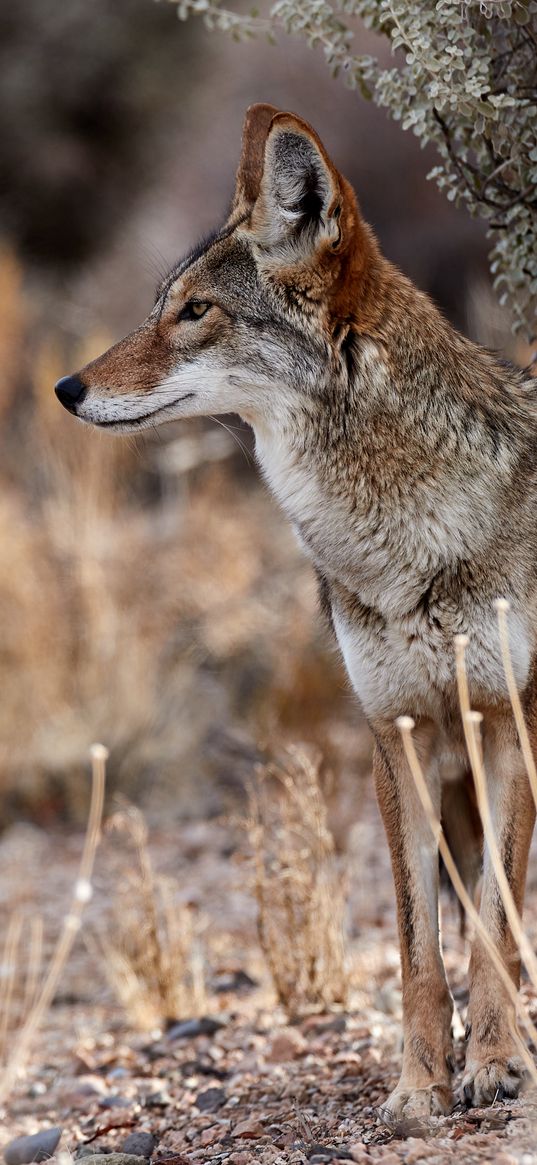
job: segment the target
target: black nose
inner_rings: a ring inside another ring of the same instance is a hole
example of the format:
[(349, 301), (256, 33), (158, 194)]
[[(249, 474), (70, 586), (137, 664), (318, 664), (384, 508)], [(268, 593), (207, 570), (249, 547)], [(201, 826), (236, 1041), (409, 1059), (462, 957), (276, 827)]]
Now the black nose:
[(70, 412), (76, 413), (76, 405), (81, 402), (86, 394), (86, 388), (77, 375), (67, 376), (60, 379), (55, 386), (55, 392), (62, 405)]

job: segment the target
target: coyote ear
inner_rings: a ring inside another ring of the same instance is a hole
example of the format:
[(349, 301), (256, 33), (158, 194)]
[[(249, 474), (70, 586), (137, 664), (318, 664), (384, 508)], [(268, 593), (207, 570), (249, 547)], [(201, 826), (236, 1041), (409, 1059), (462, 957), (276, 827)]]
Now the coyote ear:
[(258, 198), (252, 213), (251, 228), (259, 245), (282, 260), (309, 261), (322, 245), (337, 252), (341, 241), (341, 227), (340, 220), (343, 197), (342, 182), (316, 133), (306, 122), (292, 114), (280, 113), (272, 117), (266, 137), (263, 168)]
[(251, 106), (247, 110), (243, 127), (242, 144), (242, 151), (236, 178), (236, 185), (232, 213), (238, 210), (246, 211), (254, 204), (259, 194), (264, 165), (265, 144), (271, 123), (278, 110), (271, 105), (258, 103)]

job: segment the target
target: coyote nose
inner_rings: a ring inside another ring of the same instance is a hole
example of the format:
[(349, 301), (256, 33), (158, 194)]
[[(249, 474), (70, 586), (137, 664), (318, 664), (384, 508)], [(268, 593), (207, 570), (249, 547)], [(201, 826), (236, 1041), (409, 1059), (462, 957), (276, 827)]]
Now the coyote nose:
[(55, 385), (55, 392), (62, 405), (70, 412), (76, 413), (76, 404), (81, 402), (86, 393), (86, 388), (77, 375), (62, 377)]

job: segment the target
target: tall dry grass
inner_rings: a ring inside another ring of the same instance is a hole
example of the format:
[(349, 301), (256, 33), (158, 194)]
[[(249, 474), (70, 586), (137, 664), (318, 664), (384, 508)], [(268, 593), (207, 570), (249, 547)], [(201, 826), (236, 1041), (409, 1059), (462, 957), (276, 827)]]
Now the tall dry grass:
[[(13, 254), (0, 253), (0, 541), (0, 685), (0, 786), (4, 818), (13, 819), (29, 809), (44, 819), (60, 812), (85, 815), (80, 792), (86, 753), (93, 739), (105, 739), (110, 748), (109, 783), (139, 802), (151, 776), (154, 802), (170, 795), (179, 774), (192, 804), (199, 810), (213, 775), (229, 789), (241, 786), (240, 751), (249, 766), (258, 738), (304, 736), (307, 722), (324, 751), (338, 752), (336, 718), (350, 719), (344, 686), (317, 622), (315, 587), (291, 535), (239, 450), (236, 459), (224, 457), (226, 434), (218, 427), (218, 449), (197, 422), (135, 441), (110, 437), (78, 424), (60, 408), (52, 390), (56, 379), (102, 349), (111, 338), (94, 334), (83, 346), (44, 329), (39, 310), (24, 286), (24, 275)], [(336, 682), (321, 682), (324, 664)], [(230, 739), (233, 761), (224, 760)], [(227, 451), (237, 449), (230, 436)]]
[(316, 1010), (346, 1003), (348, 991), (348, 980), (345, 953), (345, 919), (346, 897), (345, 876), (335, 852), (334, 840), (328, 826), (327, 809), (319, 777), (319, 765), (302, 749), (289, 750), (285, 765), (268, 765), (259, 771), (257, 780), (250, 785), (248, 831), (253, 854), (254, 870), (253, 887), (257, 904), (257, 925), (259, 941), (278, 1000), (291, 1019)]
[(206, 972), (203, 939), (203, 919), (180, 899), (180, 887), (175, 879), (155, 874), (149, 850), (147, 826), (142, 813), (133, 805), (117, 812), (109, 821), (106, 829), (123, 835), (128, 844), (123, 866), (115, 880), (112, 892), (113, 910), (98, 929), (96, 943), (102, 955), (100, 960), (110, 984), (132, 1025), (139, 1030), (149, 1030), (167, 1021), (201, 1015), (206, 1008)]
[(83, 910), (92, 897), (92, 877), (101, 830), (105, 789), (107, 750), (101, 745), (94, 745), (91, 750), (92, 772), (91, 796), (85, 837), (78, 874), (73, 889), (70, 905), (48, 964), (43, 966), (43, 929), (41, 919), (35, 915), (26, 919), (20, 914), (14, 914), (8, 924), (1, 966), (3, 982), (0, 997), (0, 1106), (9, 1094), (31, 1051), (33, 1042), (58, 989), (80, 927)]
[[(482, 714), (472, 709), (465, 660), (468, 636), (458, 635), (454, 643), (459, 700), (465, 740), (485, 842), (510, 930), (534, 991), (537, 992), (537, 960), (518, 911), (500, 853), (490, 808), (481, 741)], [(462, 906), (473, 925), (476, 938), (482, 945), (490, 961), (491, 967), (498, 977), (512, 1006), (512, 1015), (521, 1023), (533, 1045), (537, 1048), (537, 1029), (514, 983), (508, 967), (503, 961), (481, 918), (478, 910), (467, 890), (445, 838), (440, 821), (435, 812), (427, 783), (412, 739), (413, 719), (403, 716), (398, 722), (408, 763), (424, 810), (454, 889)], [(530, 785), (537, 810), (537, 787), (535, 762), (516, 684), (510, 655), (507, 620), (509, 605), (505, 599), (497, 599), (496, 606), (498, 617), (498, 631), (508, 691)], [(513, 1026), (512, 1035), (532, 1084), (537, 1087), (537, 1064), (521, 1037), (517, 1026)]]

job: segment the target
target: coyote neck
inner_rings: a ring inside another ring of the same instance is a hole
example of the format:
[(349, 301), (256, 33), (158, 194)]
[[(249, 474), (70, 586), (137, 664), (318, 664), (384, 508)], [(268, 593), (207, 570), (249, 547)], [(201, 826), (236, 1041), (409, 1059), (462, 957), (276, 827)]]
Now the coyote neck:
[(464, 406), (447, 391), (428, 426), (416, 413), (415, 385), (397, 389), (389, 365), (375, 344), (362, 345), (362, 364), (342, 410), (339, 384), (332, 387), (311, 406), (255, 424), (257, 454), (265, 479), (293, 524), (304, 547), (324, 576), (350, 589), (366, 605), (395, 616), (410, 611), (437, 572), (452, 567), (461, 559), (468, 561), (482, 553), (491, 537), (505, 476), (501, 449), (492, 470), (485, 427), (476, 420), (472, 434), (463, 425)]

